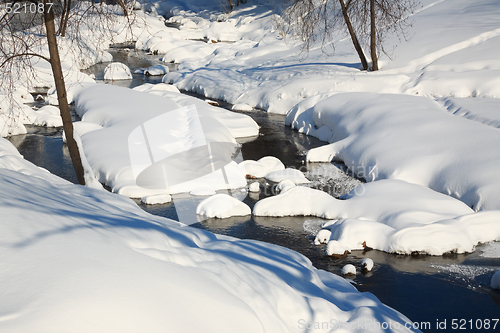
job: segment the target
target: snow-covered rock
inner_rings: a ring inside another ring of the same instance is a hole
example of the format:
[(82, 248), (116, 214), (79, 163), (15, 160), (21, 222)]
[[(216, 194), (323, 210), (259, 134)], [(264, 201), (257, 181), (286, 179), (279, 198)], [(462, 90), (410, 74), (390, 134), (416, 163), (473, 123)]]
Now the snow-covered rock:
[(364, 271), (372, 271), (373, 267), (374, 267), (374, 263), (372, 259), (368, 258), (364, 258), (361, 263), (361, 266)]
[(350, 249), (338, 241), (334, 240), (332, 240), (327, 243), (327, 245), (325, 249), (325, 254), (329, 256), (342, 257), (343, 257), (347, 254), (350, 253)]
[(242, 172), (253, 177), (260, 178), (265, 177), (269, 173), (277, 171), (284, 170), (285, 168), (284, 164), (277, 158), (273, 156), (265, 156), (257, 161), (251, 160), (245, 160), (239, 163), (238, 166)]
[(356, 275), (356, 270), (355, 266), (351, 264), (347, 264), (342, 268), (341, 273), (343, 275)]
[(59, 108), (51, 105), (46, 105), (36, 111), (37, 116), (32, 125), (40, 126), (53, 127), (60, 127), (63, 125), (62, 120), (60, 113)]
[(416, 252), (438, 255), (451, 251), (460, 253), (473, 251), (477, 243), (495, 240), (500, 237), (500, 226), (494, 222), (500, 218), (500, 211), (488, 211), (476, 213), (459, 200), (441, 194), (419, 185), (411, 184), (398, 180), (385, 180), (364, 184), (354, 189), (340, 201), (322, 191), (300, 186), (293, 187), (275, 196), (262, 199), (254, 205), (253, 214), (257, 216), (314, 216), (334, 220), (324, 224), (323, 228), (331, 231), (330, 242), (339, 241), (349, 251), (368, 247), (392, 253), (410, 254)]
[(158, 195), (154, 195), (146, 196), (142, 197), (141, 200), (142, 203), (151, 205), (158, 204), (162, 204), (167, 203), (172, 201), (172, 198), (170, 194), (156, 194)]
[(260, 183), (258, 182), (254, 182), (249, 185), (249, 190), (250, 192), (254, 192), (255, 193), (260, 192)]
[(265, 175), (265, 178), (270, 181), (278, 183), (284, 180), (289, 180), (293, 182), (295, 184), (304, 184), (309, 182), (309, 181), (300, 170), (289, 168), (287, 168), (283, 170), (274, 171), (270, 172)]
[(244, 203), (233, 197), (226, 194), (216, 194), (204, 200), (198, 205), (196, 210), (196, 214), (208, 218), (227, 218), (233, 216), (244, 216), (252, 214), (249, 206)]
[(133, 78), (130, 70), (125, 64), (117, 62), (112, 62), (114, 63), (108, 64), (104, 70), (104, 80), (129, 80)]

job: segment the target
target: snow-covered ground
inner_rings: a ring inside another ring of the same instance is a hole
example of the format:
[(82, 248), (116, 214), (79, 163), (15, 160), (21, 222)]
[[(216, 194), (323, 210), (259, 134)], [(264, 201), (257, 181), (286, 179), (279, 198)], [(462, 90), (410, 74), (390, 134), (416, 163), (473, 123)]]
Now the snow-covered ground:
[(0, 138), (0, 206), (2, 213), (0, 232), (2, 236), (0, 259), (1, 270), (0, 331), (5, 332), (91, 331), (96, 332), (162, 332), (166, 330), (180, 332), (304, 332), (314, 325), (343, 325), (353, 332), (360, 324), (368, 332), (381, 332), (380, 325), (392, 323), (393, 332), (411, 331), (402, 326), (411, 324), (407, 318), (381, 303), (370, 293), (360, 293), (343, 278), (314, 268), (308, 259), (297, 253), (281, 247), (255, 241), (219, 236), (145, 213), (126, 197), (69, 183), (24, 160), (9, 142)]

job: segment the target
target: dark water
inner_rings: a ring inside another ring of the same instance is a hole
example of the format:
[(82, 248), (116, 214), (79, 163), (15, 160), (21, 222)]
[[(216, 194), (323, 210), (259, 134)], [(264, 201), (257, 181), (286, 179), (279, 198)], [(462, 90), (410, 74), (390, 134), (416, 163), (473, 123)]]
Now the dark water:
[[(493, 321), (489, 330), (476, 330), (475, 325), (487, 320), (500, 319), (500, 292), (493, 290), (488, 286), (493, 272), (500, 268), (500, 259), (488, 259), (479, 256), (481, 249), (470, 255), (428, 256), (399, 256), (376, 251), (355, 251), (342, 260), (324, 256), (324, 246), (314, 246), (313, 235), (322, 221), (311, 217), (266, 218), (262, 217), (235, 217), (227, 219), (209, 219), (190, 226), (217, 233), (245, 239), (255, 239), (284, 246), (304, 254), (312, 261), (315, 267), (339, 274), (342, 267), (349, 262), (359, 267), (362, 258), (369, 257), (375, 261), (374, 271), (366, 275), (358, 274), (352, 280), (360, 291), (373, 293), (384, 303), (398, 310), (415, 322), (426, 332), (453, 332), (458, 331), (473, 332), (492, 331)], [(242, 143), (241, 151), (244, 159), (257, 159), (269, 155), (277, 157), (287, 166), (310, 172), (329, 165), (304, 163), (304, 153), (311, 148), (325, 144), (316, 139), (297, 133), (284, 125), (284, 117), (256, 110), (248, 113), (261, 127), (259, 137), (253, 141)], [(29, 135), (10, 137), (11, 141), (27, 159), (57, 175), (76, 183), (76, 179), (66, 146), (62, 144), (61, 129), (48, 129), (37, 127), (28, 127)], [(193, 211), (203, 197), (192, 197), (188, 195), (176, 195), (172, 203), (160, 205), (145, 205), (137, 202), (142, 209), (154, 214), (178, 220), (177, 211)], [(118, 49), (113, 51), (116, 61), (127, 63), (131, 69), (144, 68), (159, 62), (158, 56)], [(347, 175), (338, 175), (328, 181), (336, 187), (333, 195), (338, 196), (348, 191), (357, 182)], [(272, 185), (260, 179), (261, 185), (261, 194), (242, 193), (243, 201), (252, 208), (257, 201), (272, 194)], [(161, 77), (145, 77), (141, 74), (134, 74), (134, 80), (109, 82), (115, 84), (130, 87), (147, 82), (155, 83), (161, 81)], [(101, 78), (105, 64), (99, 64), (91, 69), (97, 79)], [(453, 319), (462, 326), (462, 330), (452, 328)], [(500, 322), (496, 327), (496, 331), (500, 331)], [(221, 106), (229, 106), (220, 101)]]

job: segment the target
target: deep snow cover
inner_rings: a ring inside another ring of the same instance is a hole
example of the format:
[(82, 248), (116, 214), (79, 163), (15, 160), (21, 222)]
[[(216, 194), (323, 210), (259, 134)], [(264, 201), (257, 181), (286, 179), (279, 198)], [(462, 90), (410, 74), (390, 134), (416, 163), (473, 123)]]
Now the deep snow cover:
[(485, 211), (476, 213), (461, 201), (433, 191), (425, 187), (398, 180), (381, 180), (358, 186), (341, 200), (337, 199), (322, 191), (302, 186), (292, 187), (276, 196), (263, 199), (255, 204), (253, 214), (257, 216), (315, 216), (332, 220), (323, 224), (323, 229), (317, 233), (315, 244), (327, 243), (326, 255), (342, 255), (347, 251), (359, 249), (371, 248), (387, 252), (401, 254), (424, 253), (432, 255), (441, 255), (448, 252), (462, 253), (474, 251), (476, 244), (500, 239), (500, 211)]
[[(174, 165), (175, 170), (168, 170), (168, 186), (164, 186), (156, 171), (148, 168), (151, 162), (141, 129), (145, 128), (152, 147), (151, 156), (160, 160), (186, 152), (192, 157), (191, 150), (209, 143), (227, 143), (236, 147), (235, 138), (258, 135), (258, 125), (249, 117), (214, 107), (198, 99), (165, 89), (148, 87), (145, 91), (134, 90), (107, 85), (96, 84), (80, 89), (76, 96), (76, 110), (83, 120), (77, 126), (77, 131), (85, 124), (93, 124), (97, 129), (84, 133), (80, 133), (85, 154), (97, 177), (101, 182), (111, 187), (112, 191), (131, 197), (143, 197), (148, 195), (169, 194), (188, 192), (198, 187), (209, 187), (215, 190), (230, 188), (246, 187), (245, 175), (233, 161), (224, 166), (224, 175), (219, 167), (204, 174), (195, 173), (205, 166), (210, 167), (210, 163), (198, 163), (194, 160), (187, 164)], [(193, 107), (192, 111), (178, 111)], [(168, 144), (161, 141), (169, 139)], [(169, 86), (164, 83), (159, 86)], [(198, 177), (189, 177), (194, 174)]]
[[(338, 321), (354, 332), (359, 325), (364, 325), (366, 332), (381, 332), (374, 323), (387, 322), (398, 328), (410, 321), (402, 315), (381, 303), (371, 294), (358, 292), (349, 282), (333, 274), (315, 269), (307, 258), (288, 249), (256, 241), (231, 238), (184, 226), (177, 222), (145, 213), (126, 197), (72, 184), (49, 173), (24, 160), (9, 142), (0, 138), (0, 204), (2, 215), (0, 226), (1, 242), (0, 265), (5, 268), (0, 271), (1, 314), (0, 331), (35, 332), (66, 331), (118, 332), (133, 331), (162, 332), (166, 329), (178, 332), (304, 332), (315, 323)], [(392, 332), (410, 331), (404, 328)]]

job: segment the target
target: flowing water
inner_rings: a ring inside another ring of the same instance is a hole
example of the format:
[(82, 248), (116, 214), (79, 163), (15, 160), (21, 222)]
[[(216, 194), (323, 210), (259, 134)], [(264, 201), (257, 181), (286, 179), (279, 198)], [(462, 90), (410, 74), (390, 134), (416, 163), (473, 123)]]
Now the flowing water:
[[(453, 320), (467, 332), (488, 330), (477, 330), (475, 325), (491, 319), (490, 330), (493, 330), (494, 319), (500, 319), (500, 293), (489, 288), (490, 276), (500, 268), (500, 259), (489, 259), (480, 256), (481, 246), (472, 254), (440, 256), (405, 256), (393, 255), (374, 250), (366, 252), (355, 251), (342, 260), (324, 256), (324, 246), (313, 245), (314, 235), (324, 220), (308, 217), (265, 218), (261, 217), (234, 217), (227, 219), (209, 219), (190, 226), (217, 233), (247, 239), (253, 239), (281, 245), (299, 252), (308, 257), (316, 267), (338, 274), (345, 264), (351, 263), (358, 267), (363, 258), (368, 257), (375, 261), (374, 271), (364, 275), (360, 274), (350, 279), (360, 291), (372, 292), (384, 303), (402, 312), (426, 332), (454, 332)], [(247, 113), (260, 125), (260, 134), (254, 141), (242, 142), (241, 151), (244, 159), (257, 159), (270, 155), (278, 157), (288, 167), (293, 167), (303, 171), (314, 180), (312, 186), (326, 190), (337, 198), (361, 182), (339, 170), (346, 169), (342, 164), (305, 164), (304, 154), (308, 149), (325, 144), (318, 140), (298, 133), (285, 126), (284, 116), (268, 114), (262, 111), (255, 110)], [(28, 126), (28, 134), (9, 138), (25, 158), (57, 175), (76, 183), (67, 148), (62, 142), (60, 128), (50, 129)], [(161, 205), (144, 205), (137, 201), (139, 206), (150, 213), (174, 219), (178, 218), (177, 211), (193, 211), (203, 198), (186, 195), (176, 195), (173, 202)], [(118, 48), (113, 50), (114, 60), (125, 63), (133, 70), (159, 63), (159, 57), (128, 49)], [(251, 207), (259, 200), (272, 194), (273, 187), (260, 179), (263, 190), (260, 194), (242, 193), (243, 201)], [(131, 87), (147, 82), (154, 83), (161, 82), (161, 77), (145, 77), (141, 74), (134, 74), (134, 80), (110, 82), (122, 86)], [(86, 72), (95, 74), (97, 80), (102, 79), (102, 72), (106, 64), (98, 64)], [(221, 106), (229, 106), (219, 100)], [(500, 322), (495, 329), (500, 330)], [(176, 70), (172, 63), (171, 70)]]

